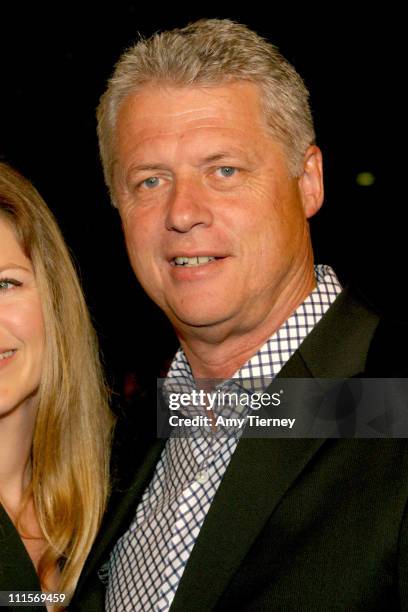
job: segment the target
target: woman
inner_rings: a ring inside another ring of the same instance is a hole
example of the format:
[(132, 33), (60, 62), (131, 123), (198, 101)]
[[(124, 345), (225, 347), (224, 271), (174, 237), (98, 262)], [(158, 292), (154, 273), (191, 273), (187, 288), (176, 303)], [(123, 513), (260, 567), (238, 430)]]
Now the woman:
[(108, 494), (109, 451), (112, 420), (98, 356), (97, 344), (82, 293), (66, 247), (53, 217), (38, 193), (28, 181), (4, 163), (0, 163), (0, 557), (0, 590), (49, 590), (67, 593), (67, 600), (74, 588), (101, 521)]

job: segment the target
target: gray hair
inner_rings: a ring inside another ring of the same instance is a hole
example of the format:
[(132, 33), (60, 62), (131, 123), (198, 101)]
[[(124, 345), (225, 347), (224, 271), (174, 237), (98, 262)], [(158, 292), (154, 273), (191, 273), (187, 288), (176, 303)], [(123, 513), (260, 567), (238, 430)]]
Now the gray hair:
[(105, 180), (113, 198), (113, 175), (116, 122), (120, 105), (128, 95), (140, 90), (143, 86), (153, 83), (183, 87), (199, 85), (215, 86), (237, 81), (245, 81), (253, 83), (259, 87), (267, 124), (273, 137), (285, 147), (289, 168), (294, 177), (302, 173), (302, 160), (307, 147), (315, 141), (315, 135), (309, 101), (309, 94), (302, 79), (291, 64), (281, 55), (277, 48), (246, 26), (229, 20), (202, 19), (183, 28), (155, 34), (148, 39), (141, 39), (124, 53), (117, 63), (107, 88), (100, 101), (97, 111), (99, 145)]

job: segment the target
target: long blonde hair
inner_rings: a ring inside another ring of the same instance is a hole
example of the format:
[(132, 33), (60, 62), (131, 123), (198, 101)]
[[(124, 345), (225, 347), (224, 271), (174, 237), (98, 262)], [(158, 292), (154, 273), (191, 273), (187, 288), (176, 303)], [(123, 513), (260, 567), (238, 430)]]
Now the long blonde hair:
[(97, 342), (77, 276), (62, 236), (51, 213), (31, 183), (6, 164), (0, 162), (0, 214), (10, 221), (24, 252), (32, 261), (42, 305), (45, 330), (45, 350), (38, 396), (37, 414), (32, 446), (32, 479), (30, 484), (39, 524), (48, 545), (39, 564), (39, 578), (46, 585), (47, 571), (59, 561), (62, 568), (59, 590), (71, 596), (100, 524), (108, 498), (110, 440), (113, 420), (108, 404), (108, 395), (100, 364)]

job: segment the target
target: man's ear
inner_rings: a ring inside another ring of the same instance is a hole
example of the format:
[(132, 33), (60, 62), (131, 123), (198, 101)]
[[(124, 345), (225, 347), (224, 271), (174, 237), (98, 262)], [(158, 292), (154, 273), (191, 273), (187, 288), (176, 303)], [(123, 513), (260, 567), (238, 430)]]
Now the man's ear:
[(309, 218), (316, 214), (322, 205), (324, 196), (322, 155), (320, 149), (315, 145), (310, 145), (305, 152), (303, 164), (303, 172), (298, 180), (299, 188), (306, 217)]

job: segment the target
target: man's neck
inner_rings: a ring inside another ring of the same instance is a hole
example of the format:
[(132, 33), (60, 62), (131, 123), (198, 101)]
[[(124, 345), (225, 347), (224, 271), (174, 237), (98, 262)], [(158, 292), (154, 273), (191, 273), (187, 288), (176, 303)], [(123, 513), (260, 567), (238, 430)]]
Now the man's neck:
[(187, 333), (179, 334), (181, 345), (190, 365), (194, 378), (202, 378), (225, 379), (229, 378), (244, 365), (285, 322), (313, 290), (317, 286), (313, 270), (306, 282), (295, 290), (282, 293), (279, 300), (259, 323), (250, 328), (231, 333), (227, 326), (222, 330), (212, 330), (205, 334)]

